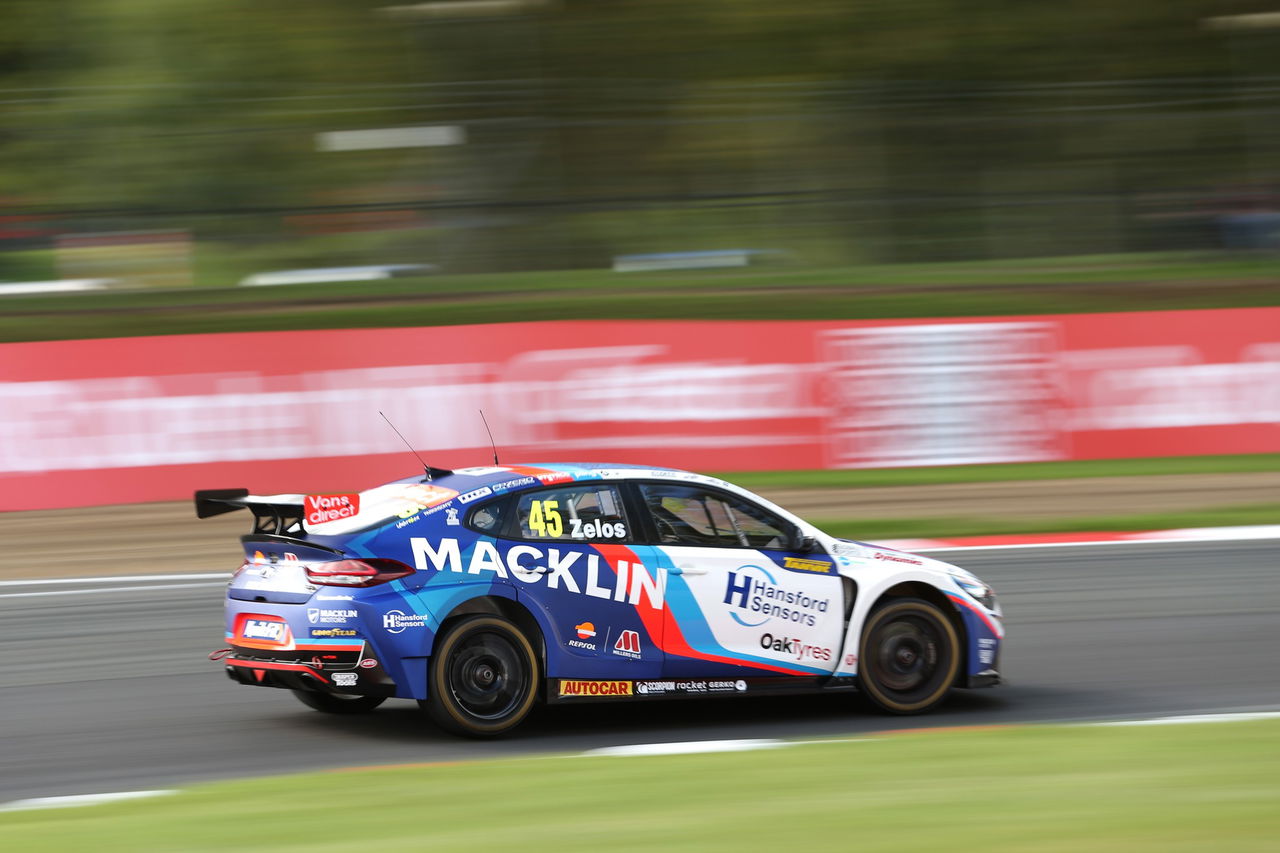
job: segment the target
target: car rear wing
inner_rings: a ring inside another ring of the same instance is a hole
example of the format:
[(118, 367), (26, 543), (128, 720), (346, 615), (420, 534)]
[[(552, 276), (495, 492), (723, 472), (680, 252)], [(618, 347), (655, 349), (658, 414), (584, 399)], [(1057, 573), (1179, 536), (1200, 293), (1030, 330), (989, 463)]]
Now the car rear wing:
[(196, 490), (194, 499), (197, 517), (202, 519), (246, 508), (252, 512), (254, 517), (253, 534), (303, 535), (304, 495), (292, 494), (265, 496), (250, 495), (246, 488), (234, 489)]

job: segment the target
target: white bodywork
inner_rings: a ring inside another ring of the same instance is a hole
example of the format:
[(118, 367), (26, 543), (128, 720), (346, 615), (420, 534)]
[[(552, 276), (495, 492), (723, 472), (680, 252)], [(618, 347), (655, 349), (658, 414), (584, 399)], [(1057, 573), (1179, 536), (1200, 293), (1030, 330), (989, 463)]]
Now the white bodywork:
[[(724, 587), (710, 588), (700, 594), (698, 578), (686, 578), (718, 642), (732, 651), (750, 652), (759, 657), (811, 667), (823, 667), (820, 650), (829, 649), (833, 652), (828, 671), (837, 676), (855, 676), (858, 671), (857, 651), (863, 626), (873, 607), (889, 589), (904, 583), (921, 583), (937, 589), (952, 600), (955, 607), (966, 607), (981, 615), (999, 640), (1004, 635), (1001, 607), (986, 608), (959, 581), (981, 586), (983, 582), (964, 569), (929, 557), (832, 537), (798, 516), (752, 492), (722, 480), (690, 472), (655, 469), (599, 469), (601, 479), (658, 479), (710, 486), (742, 496), (793, 523), (817, 544), (813, 558), (834, 560), (838, 574), (854, 580), (858, 591), (847, 627), (843, 626), (843, 593), (833, 575), (806, 575), (801, 572), (787, 572), (785, 590), (804, 593), (817, 602), (833, 599), (826, 607), (799, 608), (813, 615), (813, 625), (806, 620), (786, 623), (794, 640), (791, 649), (779, 652), (762, 648), (758, 642), (764, 625), (746, 626), (737, 620), (724, 618)], [(757, 551), (661, 546), (679, 568), (682, 562), (706, 564), (708, 560), (741, 567), (752, 564), (751, 556), (755, 554), (762, 565), (769, 565), (769, 558)], [(721, 556), (696, 553), (719, 551)], [(801, 654), (806, 649), (815, 650), (810, 654)]]

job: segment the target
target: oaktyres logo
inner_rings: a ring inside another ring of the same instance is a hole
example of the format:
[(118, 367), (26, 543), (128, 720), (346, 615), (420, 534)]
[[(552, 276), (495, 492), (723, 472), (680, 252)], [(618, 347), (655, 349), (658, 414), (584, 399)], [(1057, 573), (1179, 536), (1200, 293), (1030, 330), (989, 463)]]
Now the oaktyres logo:
[(728, 573), (723, 603), (731, 607), (730, 615), (738, 624), (748, 627), (759, 627), (774, 619), (805, 626), (815, 626), (820, 615), (829, 611), (830, 598), (816, 598), (802, 590), (780, 585), (769, 571), (757, 565), (745, 565)]

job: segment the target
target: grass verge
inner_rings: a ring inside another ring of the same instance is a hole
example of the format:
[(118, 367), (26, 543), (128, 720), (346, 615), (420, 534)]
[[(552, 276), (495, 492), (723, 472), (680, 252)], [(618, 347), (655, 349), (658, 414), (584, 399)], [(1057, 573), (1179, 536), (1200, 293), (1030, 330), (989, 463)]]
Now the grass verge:
[(217, 286), (158, 292), (123, 292), (4, 297), (5, 316), (0, 317), (0, 341), (14, 341), (233, 331), (426, 326), (564, 319), (856, 319), (1062, 313), (1268, 306), (1280, 304), (1270, 258), (1189, 254), (1175, 255), (1029, 259), (1019, 261), (822, 268), (775, 268), (631, 275), (595, 270), (437, 276), (362, 283), (255, 287)]
[(1135, 728), (1029, 727), (912, 733), (750, 752), (653, 757), (556, 757), (305, 775), (207, 785), (167, 798), (57, 811), (16, 812), (0, 815), (6, 847), (16, 850), (196, 851), (503, 850), (809, 850), (1159, 851), (1272, 850), (1280, 828), (1280, 720)]
[(1228, 455), (1050, 462), (843, 470), (765, 471), (726, 473), (715, 475), (748, 489), (843, 488), (1025, 481), (1099, 477), (1204, 474), (1226, 474), (1280, 471), (1280, 454), (1240, 454)]

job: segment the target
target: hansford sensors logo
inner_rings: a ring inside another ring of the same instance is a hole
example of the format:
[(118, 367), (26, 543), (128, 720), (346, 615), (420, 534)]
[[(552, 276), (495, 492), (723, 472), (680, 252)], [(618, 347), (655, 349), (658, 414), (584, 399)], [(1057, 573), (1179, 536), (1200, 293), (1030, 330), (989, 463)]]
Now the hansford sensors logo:
[(816, 626), (819, 614), (827, 613), (830, 603), (830, 598), (815, 598), (803, 591), (780, 585), (770, 572), (759, 566), (745, 565), (736, 570), (728, 572), (726, 591), (722, 602), (738, 611), (729, 613), (735, 621), (746, 627), (759, 627), (774, 618), (806, 626)]
[(409, 614), (397, 609), (387, 611), (383, 614), (382, 621), (383, 628), (389, 633), (397, 634), (408, 628), (426, 627), (426, 616), (419, 614)]

